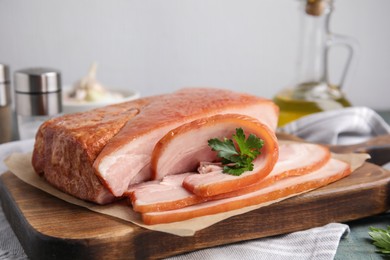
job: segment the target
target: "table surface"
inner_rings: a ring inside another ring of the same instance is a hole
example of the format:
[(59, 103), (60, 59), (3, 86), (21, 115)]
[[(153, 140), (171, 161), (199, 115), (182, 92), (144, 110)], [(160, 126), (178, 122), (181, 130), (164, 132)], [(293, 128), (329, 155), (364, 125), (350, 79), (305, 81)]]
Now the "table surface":
[[(376, 247), (372, 245), (372, 241), (369, 235), (368, 236), (369, 227), (386, 228), (390, 223), (390, 212), (387, 213), (359, 220), (345, 223), (349, 225), (351, 232), (345, 237), (341, 239), (335, 258), (337, 260), (346, 260), (350, 259), (357, 260), (362, 260), (387, 259), (383, 255), (376, 253)], [(384, 118), (386, 122), (390, 124), (390, 111), (378, 111), (379, 114)]]

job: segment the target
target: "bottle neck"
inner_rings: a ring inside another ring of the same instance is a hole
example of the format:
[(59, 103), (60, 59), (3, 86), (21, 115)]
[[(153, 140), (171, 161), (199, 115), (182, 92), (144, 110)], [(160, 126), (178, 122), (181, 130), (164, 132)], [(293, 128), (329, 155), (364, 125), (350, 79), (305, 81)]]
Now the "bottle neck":
[(297, 80), (299, 85), (314, 85), (327, 83), (327, 40), (329, 32), (329, 23), (331, 11), (331, 2), (324, 0), (306, 0), (308, 1), (303, 1), (302, 6), (303, 13), (301, 17), (300, 32), (300, 42), (298, 54), (297, 74), (298, 76)]

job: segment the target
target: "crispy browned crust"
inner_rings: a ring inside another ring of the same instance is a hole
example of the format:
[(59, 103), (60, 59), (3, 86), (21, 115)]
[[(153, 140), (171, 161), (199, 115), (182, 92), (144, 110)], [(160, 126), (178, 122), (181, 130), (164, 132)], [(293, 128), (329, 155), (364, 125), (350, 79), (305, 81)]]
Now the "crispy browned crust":
[(100, 152), (110, 139), (117, 134), (126, 123), (137, 114), (140, 108), (150, 102), (151, 98), (128, 102), (109, 106), (102, 109), (98, 109), (87, 112), (62, 116), (45, 122), (40, 128), (36, 136), (36, 140), (33, 153), (32, 164), (36, 172), (43, 177), (54, 186), (63, 191), (81, 199), (103, 204), (113, 201), (115, 198), (102, 184), (97, 176), (92, 164)]

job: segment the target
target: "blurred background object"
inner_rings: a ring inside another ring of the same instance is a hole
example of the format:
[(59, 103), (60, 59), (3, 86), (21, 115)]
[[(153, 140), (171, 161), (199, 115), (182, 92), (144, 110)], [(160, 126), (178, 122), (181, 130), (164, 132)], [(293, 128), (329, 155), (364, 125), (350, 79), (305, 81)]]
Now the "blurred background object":
[(14, 74), (14, 79), (15, 99), (19, 136), (20, 140), (34, 138), (38, 129), (43, 122), (62, 113), (62, 93), (61, 72), (55, 69), (49, 68), (32, 67), (16, 71)]
[[(163, 0), (147, 0), (143, 1), (127, 0), (106, 1), (96, 0), (71, 0), (67, 1), (53, 0), (2, 0), (0, 4), (1, 30), (0, 58), (14, 69), (33, 66), (51, 66), (60, 69), (65, 83), (71, 83), (82, 77), (92, 61), (99, 61), (99, 80), (113, 86), (139, 90), (143, 96), (167, 92), (186, 86), (213, 86), (248, 92), (271, 98), (280, 90), (291, 85), (295, 79), (300, 17), (298, 0), (246, 0), (242, 1), (224, 0)], [(351, 80), (343, 88), (350, 102), (357, 106), (367, 106), (380, 110), (390, 109), (389, 95), (390, 69), (390, 15), (390, 1), (386, 0), (336, 0), (331, 23), (332, 31), (358, 39), (361, 50), (358, 65), (352, 72)], [(332, 50), (330, 61), (330, 73), (335, 79), (339, 79), (345, 57), (343, 50)]]
[(97, 64), (95, 61), (91, 66), (87, 74), (87, 75), (76, 81), (73, 85), (64, 87), (63, 96), (63, 105), (64, 113), (68, 113), (81, 112), (116, 103), (133, 100), (140, 97), (139, 92), (125, 88), (121, 89), (117, 88), (101, 83), (97, 78)]
[(9, 74), (9, 70), (8, 66), (4, 64), (0, 64), (0, 144), (3, 143), (8, 142), (12, 140), (12, 107), (10, 78)]
[[(318, 112), (343, 108), (351, 105), (342, 91), (344, 85), (350, 75), (351, 68), (356, 62), (356, 57), (358, 54), (358, 45), (356, 40), (347, 36), (332, 33), (330, 29), (330, 20), (334, 5), (334, 0), (301, 0), (301, 18), (299, 39), (300, 45), (297, 59), (298, 61), (296, 69), (296, 80), (294, 84), (281, 91), (273, 98), (280, 109), (279, 126), (282, 126), (303, 116)], [(342, 72), (341, 77), (336, 83), (332, 83), (329, 74), (329, 60), (330, 52), (333, 48), (343, 46), (347, 52), (347, 55)]]

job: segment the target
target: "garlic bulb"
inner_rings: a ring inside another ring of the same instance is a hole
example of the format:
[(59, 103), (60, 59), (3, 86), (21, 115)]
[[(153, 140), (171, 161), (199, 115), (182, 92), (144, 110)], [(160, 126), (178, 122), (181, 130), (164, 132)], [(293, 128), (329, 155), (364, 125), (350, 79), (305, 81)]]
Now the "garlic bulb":
[(97, 64), (95, 61), (91, 66), (86, 76), (74, 84), (73, 88), (69, 95), (70, 98), (80, 102), (96, 102), (103, 101), (109, 99), (118, 99), (124, 97), (119, 93), (111, 92), (105, 89), (101, 83), (96, 79)]

